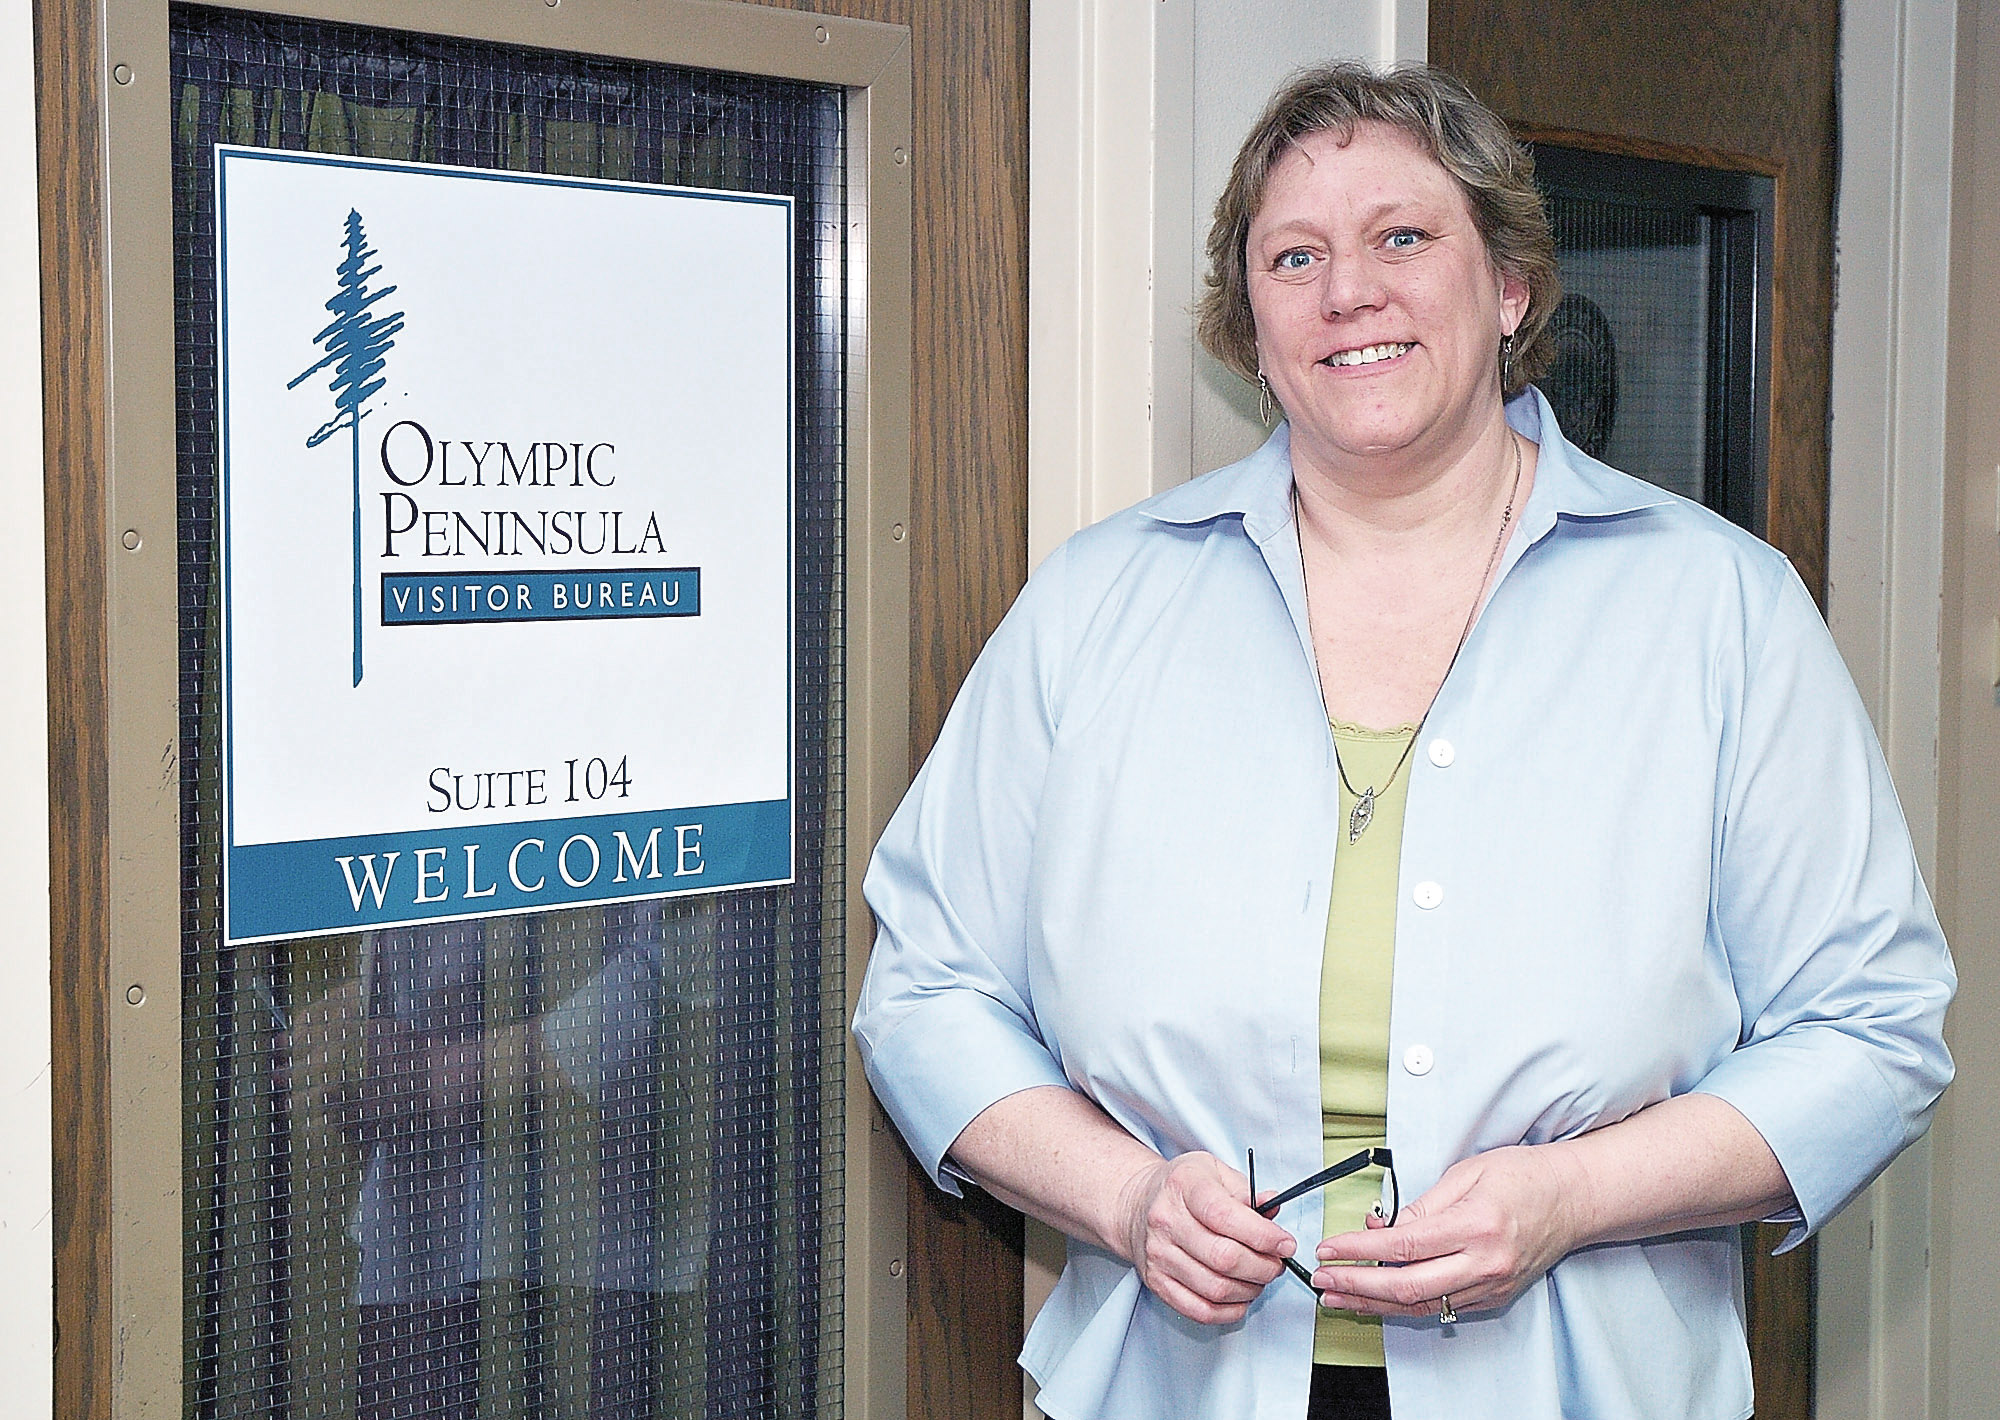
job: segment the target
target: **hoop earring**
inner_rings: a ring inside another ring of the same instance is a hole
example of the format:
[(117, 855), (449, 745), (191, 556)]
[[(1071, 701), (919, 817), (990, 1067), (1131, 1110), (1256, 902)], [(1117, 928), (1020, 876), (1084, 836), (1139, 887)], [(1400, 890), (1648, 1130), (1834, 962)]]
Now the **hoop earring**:
[(1257, 381), (1259, 393), (1259, 408), (1260, 420), (1267, 427), (1273, 422), (1273, 395), (1264, 372), (1260, 368), (1257, 373)]
[(1515, 336), (1511, 332), (1503, 335), (1500, 346), (1500, 360), (1504, 395), (1507, 389), (1512, 386), (1514, 380), (1513, 359)]

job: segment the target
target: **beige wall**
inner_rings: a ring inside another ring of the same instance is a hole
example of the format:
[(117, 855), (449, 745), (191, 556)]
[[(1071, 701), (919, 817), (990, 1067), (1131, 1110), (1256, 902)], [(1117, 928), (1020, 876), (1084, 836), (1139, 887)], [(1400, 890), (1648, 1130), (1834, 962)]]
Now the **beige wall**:
[(0, 889), (8, 904), (8, 929), (0, 945), (0, 1280), (0, 1375), (6, 1378), (0, 1412), (22, 1418), (49, 1414), (52, 1382), (47, 787), (42, 518), (41, 400), (31, 13), (30, 0), (0, 0), (0, 132), (30, 136), (0, 145), (0, 406), (0, 656), (0, 786)]
[(1960, 1420), (2000, 1415), (2000, 1311), (1993, 1285), (2000, 1272), (2000, 690), (2000, 622), (2000, 324), (2000, 0), (1966, 0), (1960, 7), (1957, 144), (1953, 190), (1949, 407), (1947, 417), (1943, 666), (1941, 678), (1939, 903), (1961, 972), (1961, 988), (1948, 1028), (1960, 1075), (1945, 1100), (1934, 1138), (1933, 1415)]

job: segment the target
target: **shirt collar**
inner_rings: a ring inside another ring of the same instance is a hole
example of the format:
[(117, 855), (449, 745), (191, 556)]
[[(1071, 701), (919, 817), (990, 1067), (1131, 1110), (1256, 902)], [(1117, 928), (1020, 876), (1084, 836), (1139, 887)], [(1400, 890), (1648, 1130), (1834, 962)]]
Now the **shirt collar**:
[[(1509, 426), (1540, 446), (1535, 482), (1520, 521), (1532, 541), (1565, 517), (1585, 519), (1614, 517), (1671, 502), (1672, 495), (1638, 479), (1622, 474), (1585, 454), (1562, 435), (1550, 405), (1540, 391), (1530, 387), (1505, 406)], [(1290, 526), (1290, 493), (1289, 426), (1281, 422), (1261, 447), (1245, 459), (1161, 494), (1143, 507), (1143, 513), (1166, 524), (1193, 525), (1230, 515), (1241, 516), (1245, 530), (1259, 545)]]
[(1158, 521), (1178, 525), (1196, 525), (1226, 516), (1240, 515), (1246, 532), (1259, 544), (1291, 524), (1289, 426), (1281, 421), (1261, 447), (1243, 460), (1192, 480), (1149, 500), (1140, 511)]
[(1553, 526), (1557, 518), (1608, 518), (1667, 504), (1674, 496), (1654, 485), (1618, 471), (1593, 458), (1571, 443), (1561, 432), (1549, 401), (1532, 385), (1505, 405), (1510, 427), (1539, 446), (1534, 486), (1521, 520), (1533, 536)]

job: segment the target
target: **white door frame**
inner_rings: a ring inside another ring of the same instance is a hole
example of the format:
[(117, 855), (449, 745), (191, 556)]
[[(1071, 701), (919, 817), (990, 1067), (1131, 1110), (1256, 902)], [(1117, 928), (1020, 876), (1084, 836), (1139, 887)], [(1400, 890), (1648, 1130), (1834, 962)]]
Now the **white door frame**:
[[(1842, 7), (1840, 118), (1841, 141), (1832, 368), (1828, 565), (1828, 621), (1877, 727), (1924, 871), (1933, 875), (1937, 860), (1949, 267), (1957, 6), (1954, 0), (1848, 0)], [(1932, 1412), (1931, 1142), (1927, 1137), (1904, 1154), (1870, 1190), (1821, 1233), (1816, 1382), (1818, 1420), (1923, 1420)]]

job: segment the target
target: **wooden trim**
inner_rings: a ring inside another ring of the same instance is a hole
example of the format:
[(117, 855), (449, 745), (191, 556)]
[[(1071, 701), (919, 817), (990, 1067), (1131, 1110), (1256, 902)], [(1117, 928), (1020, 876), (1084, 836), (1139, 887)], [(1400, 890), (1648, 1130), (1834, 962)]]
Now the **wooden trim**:
[(54, 1410), (68, 1420), (106, 1420), (110, 1413), (114, 1340), (111, 1323), (110, 1170), (107, 977), (110, 902), (106, 581), (104, 544), (108, 416), (105, 203), (99, 117), (101, 98), (100, 25), (94, 0), (38, 0), (35, 9), (45, 428), (48, 653), (53, 1134)]
[(1757, 1224), (1746, 1228), (1745, 1286), (1749, 1303), (1746, 1330), (1752, 1365), (1757, 1415), (1770, 1420), (1808, 1420), (1814, 1413), (1814, 1355), (1812, 1322), (1817, 1281), (1816, 1246), (1811, 1244), (1780, 1256), (1773, 1253), (1791, 1229), (1787, 1224)]
[[(848, 403), (846, 650), (846, 997), (839, 1027), (851, 1020), (874, 935), (874, 920), (860, 889), (873, 846), (909, 782), (910, 554), (912, 323), (911, 53), (907, 29), (901, 42), (864, 87), (850, 88), (848, 102), (848, 356), (853, 372)], [(904, 1164), (893, 1126), (870, 1094), (851, 1034), (846, 1040), (844, 1414), (859, 1420), (902, 1420), (907, 1410), (907, 1244)]]
[[(1768, 365), (1769, 406), (1766, 412), (1766, 448), (1772, 452), (1765, 474), (1764, 506), (1765, 536), (1800, 561), (1808, 586), (1825, 610), (1825, 490), (1820, 491), (1817, 534), (1794, 518), (1796, 489), (1781, 486), (1775, 454), (1784, 435), (1780, 416), (1790, 398), (1794, 375), (1783, 357), (1796, 299), (1790, 259), (1793, 253), (1787, 221), (1791, 194), (1785, 162), (1720, 148), (1595, 132), (1509, 119), (1509, 128), (1524, 141), (1606, 154), (1770, 176), (1774, 182), (1771, 246), (1770, 339)], [(1809, 543), (1801, 556), (1802, 533)]]
[(1759, 174), (1779, 179), (1784, 171), (1782, 162), (1724, 149), (1577, 130), (1562, 127), (1508, 119), (1508, 126), (1518, 139), (1593, 152), (1724, 170)]
[(220, 7), (574, 53), (867, 88), (909, 42), (903, 27), (852, 18), (816, 23), (813, 16), (735, 0), (575, 0), (564, 6), (509, 7), (455, 0), (199, 0)]
[[(1027, 576), (1027, 298), (1028, 0), (966, 5), (962, 0), (908, 0), (916, 63), (913, 113), (915, 293), (911, 726), (913, 763), (926, 755), (962, 680)], [(912, 1420), (1020, 1420), (1023, 1382), (1016, 1360), (1022, 1340), (1023, 1241), (1020, 1217), (982, 1197), (971, 1202), (949, 1198), (912, 1167), (908, 1192), (909, 1270), (909, 1415)]]
[(1023, 1382), (1017, 1359), (1023, 1337), (1022, 1296), (1023, 1217), (974, 1189), (960, 1199), (944, 1195), (912, 1161), (908, 1176), (909, 1228), (913, 1266), (909, 1296), (909, 1338), (908, 1414), (911, 1420), (1019, 1420), (1023, 1413)]

